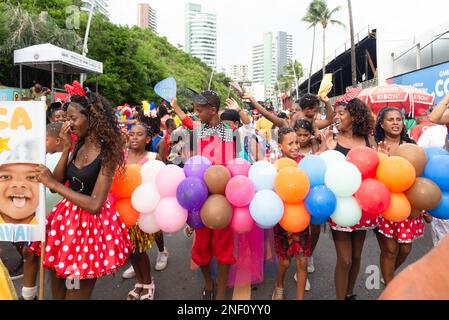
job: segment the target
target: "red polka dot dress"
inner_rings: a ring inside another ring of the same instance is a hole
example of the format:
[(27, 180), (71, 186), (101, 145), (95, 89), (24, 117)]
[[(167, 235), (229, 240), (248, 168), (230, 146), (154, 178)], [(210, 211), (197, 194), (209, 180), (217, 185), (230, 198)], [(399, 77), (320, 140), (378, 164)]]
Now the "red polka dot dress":
[(379, 218), (379, 225), (378, 232), (388, 238), (395, 239), (399, 243), (411, 243), (420, 238), (424, 236), (424, 224), (422, 216), (412, 219), (407, 219), (402, 222), (393, 222), (388, 220), (381, 216)]
[(362, 231), (373, 230), (377, 227), (379, 223), (379, 219), (376, 215), (376, 217), (368, 217), (364, 212), (360, 221), (360, 222), (356, 225), (352, 227), (343, 227), (338, 225), (331, 219), (329, 219), (329, 223), (332, 230), (336, 231), (347, 232)]

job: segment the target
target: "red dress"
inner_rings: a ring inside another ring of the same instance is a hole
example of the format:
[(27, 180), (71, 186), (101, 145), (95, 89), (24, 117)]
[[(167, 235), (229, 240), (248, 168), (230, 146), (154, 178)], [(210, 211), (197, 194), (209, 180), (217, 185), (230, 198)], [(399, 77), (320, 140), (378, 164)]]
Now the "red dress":
[(393, 222), (386, 219), (381, 216), (379, 218), (379, 227), (378, 232), (386, 237), (391, 239), (395, 239), (399, 243), (411, 243), (420, 238), (424, 236), (424, 224), (422, 216), (412, 219), (407, 219), (402, 222)]

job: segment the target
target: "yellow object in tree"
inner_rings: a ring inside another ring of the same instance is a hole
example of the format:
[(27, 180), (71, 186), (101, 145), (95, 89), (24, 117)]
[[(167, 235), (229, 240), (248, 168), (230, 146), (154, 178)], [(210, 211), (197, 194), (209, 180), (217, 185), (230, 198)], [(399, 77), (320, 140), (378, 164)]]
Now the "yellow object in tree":
[(9, 274), (6, 268), (0, 259), (0, 300), (17, 300), (17, 295)]
[(321, 83), (318, 94), (317, 93), (318, 97), (323, 97), (323, 98), (327, 97), (330, 92), (331, 91), (333, 86), (332, 81), (332, 74), (328, 73), (327, 75), (326, 73)]

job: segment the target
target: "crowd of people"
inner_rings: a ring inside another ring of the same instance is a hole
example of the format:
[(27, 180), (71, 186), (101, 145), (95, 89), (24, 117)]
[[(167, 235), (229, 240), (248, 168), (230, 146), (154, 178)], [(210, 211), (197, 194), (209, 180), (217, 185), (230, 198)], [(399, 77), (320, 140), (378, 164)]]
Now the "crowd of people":
[[(123, 278), (136, 278), (136, 285), (125, 298), (129, 300), (154, 300), (156, 286), (152, 277), (148, 251), (156, 242), (158, 253), (155, 269), (162, 270), (167, 267), (168, 255), (162, 232), (147, 234), (137, 227), (127, 228), (108, 200), (113, 178), (123, 172), (126, 165), (144, 164), (151, 159), (182, 166), (186, 160), (198, 154), (208, 157), (204, 151), (213, 146), (212, 164), (225, 166), (230, 159), (243, 158), (252, 164), (263, 159), (272, 163), (281, 158), (288, 158), (299, 163), (308, 155), (318, 155), (328, 150), (336, 150), (347, 156), (351, 149), (366, 146), (388, 155), (402, 144), (416, 143), (423, 131), (424, 125), (449, 124), (449, 94), (431, 113), (417, 115), (420, 126), (408, 133), (402, 112), (394, 108), (385, 108), (375, 116), (363, 101), (356, 98), (358, 91), (351, 91), (331, 105), (329, 98), (306, 94), (290, 108), (276, 113), (270, 102), (260, 102), (250, 95), (243, 95), (242, 100), (226, 99), (224, 107), (218, 95), (212, 91), (205, 91), (195, 96), (192, 113), (186, 113), (176, 100), (152, 109), (138, 105), (113, 108), (106, 99), (87, 90), (82, 92), (70, 92), (69, 103), (52, 103), (48, 108), (47, 153), (60, 153), (60, 160), (52, 171), (43, 165), (36, 168), (36, 179), (63, 198), (47, 216), (47, 237), (45, 247), (44, 268), (52, 270), (52, 291), (54, 299), (90, 299), (97, 278), (119, 271), (130, 258), (132, 267), (123, 272)], [(357, 300), (354, 290), (360, 269), (362, 254), (367, 232), (375, 232), (381, 251), (379, 259), (384, 284), (391, 283), (398, 268), (403, 265), (411, 251), (413, 243), (424, 235), (425, 222), (433, 224), (432, 218), (425, 212), (415, 212), (413, 216), (401, 223), (389, 221), (382, 217), (372, 220), (364, 220), (352, 227), (342, 227), (329, 220), (337, 257), (335, 269), (336, 299), (341, 300)], [(231, 228), (213, 230), (206, 227), (194, 230), (187, 225), (183, 233), (190, 238), (194, 233), (191, 260), (199, 266), (204, 278), (204, 289), (199, 297), (205, 300), (225, 300), (230, 266), (236, 263), (234, 252), (234, 233)], [(285, 274), (293, 259), (296, 268), (296, 299), (303, 299), (305, 291), (311, 289), (307, 274), (314, 271), (313, 253), (319, 240), (322, 226), (312, 225), (301, 233), (289, 233), (278, 224), (272, 231), (277, 259), (277, 274), (272, 296), (272, 300), (284, 300)], [(25, 278), (21, 297), (26, 300), (36, 299), (36, 280), (40, 250), (40, 242), (29, 245), (16, 245), (25, 260)], [(74, 276), (81, 279), (80, 290), (67, 290), (64, 279)], [(446, 222), (438, 221), (434, 230), (440, 240), (448, 230)], [(216, 280), (212, 278), (211, 261), (214, 256), (218, 263)]]

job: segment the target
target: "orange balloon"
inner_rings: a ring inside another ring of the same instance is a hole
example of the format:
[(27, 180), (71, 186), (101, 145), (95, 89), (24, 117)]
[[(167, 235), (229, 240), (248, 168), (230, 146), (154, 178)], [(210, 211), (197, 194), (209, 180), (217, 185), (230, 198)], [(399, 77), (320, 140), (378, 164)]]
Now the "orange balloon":
[(389, 158), (388, 155), (384, 154), (386, 153), (378, 152), (378, 154), (380, 162)]
[(133, 208), (130, 198), (122, 199), (115, 203), (115, 208), (116, 210), (119, 214), (122, 220), (125, 224), (127, 228), (130, 228), (134, 226), (137, 222), (140, 214)]
[(395, 156), (392, 156), (387, 159), (383, 160), (380, 164), (377, 170), (377, 176), (378, 180), (385, 184), (391, 192), (403, 192), (409, 189), (414, 183), (416, 178), (416, 174), (414, 166), (407, 160), (403, 158)]
[(275, 191), (281, 198), (284, 202), (292, 204), (297, 204), (305, 199), (310, 189), (310, 183), (308, 178), (306, 174), (301, 170), (297, 168), (288, 167), (281, 170), (278, 174), (275, 179)]
[(294, 167), (294, 168), (298, 167), (298, 166), (297, 162), (289, 158), (280, 158), (282, 159), (278, 159), (274, 164), (278, 172), (283, 169), (285, 168)]
[(124, 173), (122, 175), (116, 174), (113, 181), (111, 188), (111, 192), (121, 199), (126, 198), (131, 198), (133, 193), (135, 189), (141, 185), (142, 181), (141, 174), (140, 175), (141, 166), (138, 164), (132, 164), (130, 165), (126, 165)]
[(405, 220), (410, 217), (412, 210), (411, 204), (408, 199), (404, 193), (391, 193), (391, 199), (390, 206), (382, 215), (384, 218), (393, 222), (401, 222)]
[(284, 203), (284, 211), (283, 216), (279, 223), (283, 229), (288, 232), (297, 233), (302, 232), (307, 229), (310, 224), (311, 217), (306, 208), (304, 203), (302, 202), (298, 204), (290, 204)]

